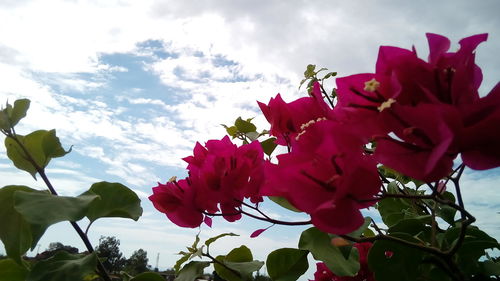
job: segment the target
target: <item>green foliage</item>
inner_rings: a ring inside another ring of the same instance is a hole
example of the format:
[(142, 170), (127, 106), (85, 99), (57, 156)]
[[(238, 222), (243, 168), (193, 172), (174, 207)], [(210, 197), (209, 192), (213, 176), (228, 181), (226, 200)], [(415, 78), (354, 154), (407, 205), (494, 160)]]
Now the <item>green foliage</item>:
[(138, 275), (136, 274), (142, 273), (148, 270), (148, 263), (147, 252), (142, 249), (140, 249), (133, 252), (129, 259), (126, 260), (125, 271), (133, 275)]
[(227, 255), (223, 256), (219, 256), (215, 259), (219, 262), (214, 263), (215, 270), (220, 277), (226, 280), (231, 281), (237, 281), (246, 280), (250, 279), (252, 273), (258, 270), (262, 267), (264, 263), (260, 261), (253, 260), (253, 256), (250, 249), (243, 245), (238, 248), (232, 249)]
[(21, 119), (25, 117), (30, 105), (30, 100), (26, 99), (20, 99), (15, 101), (13, 106), (7, 103), (5, 108), (0, 111), (0, 130), (7, 132), (9, 132)]
[(45, 228), (35, 225), (30, 224), (15, 208), (14, 203), (14, 196), (16, 192), (33, 193), (38, 192), (26, 186), (6, 186), (0, 189), (0, 219), (2, 227), (0, 227), (0, 238), (4, 245), (7, 255), (19, 264), (23, 265), (21, 257), (30, 247), (34, 247), (44, 232)]
[(348, 258), (345, 258), (342, 250), (338, 247), (332, 245), (331, 241), (332, 237), (314, 227), (312, 227), (302, 232), (299, 242), (299, 249), (307, 250), (310, 251), (315, 259), (323, 261), (332, 272), (339, 276), (352, 276), (356, 275), (360, 268), (359, 261), (359, 255), (357, 249), (353, 248), (352, 249)]
[(270, 156), (277, 146), (276, 142), (275, 144), (276, 138), (272, 137), (260, 142), (260, 143), (265, 154), (269, 156)]
[(196, 278), (202, 275), (203, 275), (203, 270), (210, 265), (210, 262), (195, 261), (191, 261), (191, 262), (185, 265), (180, 271), (175, 281), (192, 281), (196, 280)]
[[(329, 72), (326, 74), (321, 78), (317, 77), (320, 72), (328, 70), (327, 68), (321, 68), (318, 70), (316, 70), (316, 65), (310, 64), (308, 64), (304, 73), (304, 79), (302, 79), (299, 85), (299, 89), (305, 82), (309, 81), (307, 84), (307, 90), (309, 94), (312, 90), (312, 87), (314, 83), (315, 82), (319, 82), (323, 85), (324, 81), (328, 79), (337, 75), (337, 72)], [(335, 90), (333, 90), (331, 94), (332, 97), (335, 97)]]
[(142, 214), (142, 209), (140, 204), (140, 200), (136, 193), (124, 185), (119, 183), (100, 182), (98, 183), (94, 183), (89, 190), (83, 194), (90, 195), (98, 195), (100, 199), (92, 202), (86, 215), (88, 219), (92, 222), (100, 218), (107, 217), (116, 217), (129, 218), (137, 221)]
[(102, 264), (110, 273), (122, 271), (126, 263), (126, 259), (124, 258), (122, 253), (119, 248), (121, 242), (115, 237), (106, 237), (102, 236), (99, 240), (99, 244), (95, 251), (99, 258), (103, 258), (104, 260)]
[(274, 251), (269, 254), (266, 261), (267, 271), (271, 278), (275, 281), (292, 281), (296, 280), (306, 272), (309, 267), (307, 257), (309, 251), (305, 250), (296, 249), (290, 248), (283, 248)]
[(210, 238), (205, 241), (205, 244), (207, 247), (214, 242), (223, 237), (230, 236), (239, 236), (239, 235), (232, 233), (224, 233), (219, 235), (218, 235), (214, 237)]
[(58, 137), (57, 138), (55, 130), (38, 130), (25, 136), (17, 135), (14, 137), (7, 137), (5, 140), (5, 145), (9, 159), (11, 159), (14, 165), (19, 169), (26, 171), (31, 174), (34, 178), (39, 169), (44, 169), (48, 164), (52, 158), (62, 157), (72, 150), (65, 151), (62, 147)]
[[(77, 197), (56, 196), (46, 192), (27, 192), (19, 191), (14, 194), (15, 208), (29, 223), (47, 226), (63, 221), (77, 221), (81, 219), (85, 216), (90, 205), (94, 200), (98, 199), (98, 195), (81, 195)], [(45, 210), (42, 212), (39, 210)]]
[(28, 273), (28, 271), (25, 267), (21, 266), (11, 259), (2, 259), (4, 260), (0, 260), (0, 281), (25, 281)]
[[(418, 279), (420, 275), (418, 269), (424, 256), (424, 252), (414, 248), (403, 245), (401, 243), (384, 240), (377, 240), (370, 249), (368, 256), (369, 267), (374, 273), (376, 280), (393, 281), (413, 281)], [(417, 243), (420, 242), (408, 234), (398, 233), (397, 237), (410, 242)]]
[(59, 252), (53, 257), (43, 261), (38, 262), (33, 268), (25, 281), (44, 281), (48, 280), (55, 281), (66, 281), (83, 280), (85, 276), (93, 274), (97, 264), (97, 258), (95, 254), (90, 254), (85, 256), (79, 255), (74, 255), (64, 252)]

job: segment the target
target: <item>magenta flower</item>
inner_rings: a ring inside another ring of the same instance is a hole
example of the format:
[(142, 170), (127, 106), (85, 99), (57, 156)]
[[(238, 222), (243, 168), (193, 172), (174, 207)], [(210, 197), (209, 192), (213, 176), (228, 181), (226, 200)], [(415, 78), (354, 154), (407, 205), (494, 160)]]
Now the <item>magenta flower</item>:
[(277, 143), (281, 145), (290, 145), (301, 130), (301, 126), (311, 120), (315, 120), (319, 118), (325, 118), (331, 110), (325, 102), (322, 97), (319, 83), (316, 82), (313, 87), (313, 91), (309, 97), (304, 97), (296, 100), (290, 103), (285, 103), (279, 93), (275, 98), (271, 98), (268, 105), (258, 102), (259, 107), (268, 121), (271, 125), (270, 131), (271, 135), (277, 137)]
[(204, 218), (203, 214), (198, 210), (194, 204), (194, 198), (195, 192), (191, 186), (189, 185), (187, 180), (184, 179), (177, 182), (173, 181), (166, 184), (160, 184), (156, 187), (153, 188), (153, 195), (149, 196), (149, 198), (157, 210), (163, 213), (174, 223), (179, 226), (192, 228), (197, 227), (201, 224)]
[(363, 142), (352, 133), (349, 128), (333, 121), (327, 120), (320, 120), (309, 124), (298, 136), (290, 153), (277, 156), (279, 164), (266, 163), (266, 182), (262, 189), (262, 195), (286, 197), (296, 208), (310, 214), (313, 225), (326, 232), (340, 234), (345, 234), (355, 230), (363, 223), (363, 218), (359, 210), (375, 203), (374, 197), (378, 192), (381, 185), (375, 163), (369, 156), (363, 154)]
[(456, 52), (448, 52), (450, 43), (447, 38), (434, 34), (427, 34), (430, 50), (428, 62), (418, 58), (415, 50), (409, 50), (387, 46), (381, 46), (374, 74), (360, 74), (337, 79), (339, 102), (333, 113), (336, 119), (357, 128), (356, 132), (368, 140), (373, 139), (377, 141), (375, 156), (377, 161), (411, 177), (428, 182), (438, 180), (448, 175), (451, 170), (453, 160), (461, 152), (465, 164), (474, 169), (486, 169), (500, 166), (498, 147), (494, 143), (500, 142), (500, 132), (494, 128), (498, 125), (499, 97), (495, 88), (486, 98), (479, 98), (478, 89), (482, 79), (481, 69), (475, 64), (475, 48), (488, 37), (485, 33), (460, 40), (460, 49)]

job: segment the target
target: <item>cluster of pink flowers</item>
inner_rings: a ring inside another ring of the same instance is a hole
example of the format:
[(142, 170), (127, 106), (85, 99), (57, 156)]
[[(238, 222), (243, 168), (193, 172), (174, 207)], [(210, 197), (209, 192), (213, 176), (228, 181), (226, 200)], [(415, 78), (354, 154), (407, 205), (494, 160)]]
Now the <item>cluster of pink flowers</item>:
[(352, 232), (364, 222), (360, 210), (375, 204), (382, 184), (376, 166), (382, 164), (410, 177), (427, 182), (437, 181), (450, 173), (455, 158), (460, 154), (465, 164), (474, 169), (488, 169), (500, 166), (500, 130), (500, 85), (496, 85), (488, 95), (480, 97), (477, 91), (482, 80), (481, 70), (475, 63), (475, 48), (488, 37), (484, 34), (461, 39), (459, 51), (448, 52), (450, 42), (446, 37), (427, 33), (430, 49), (428, 62), (418, 58), (416, 51), (384, 46), (380, 48), (375, 73), (358, 74), (337, 79), (337, 103), (333, 109), (324, 101), (319, 84), (315, 84), (309, 96), (287, 103), (278, 95), (266, 104), (258, 103), (270, 125), (270, 134), (277, 138), (276, 144), (287, 146), (290, 152), (277, 156), (277, 164), (264, 160), (262, 149), (257, 141), (238, 147), (226, 137), (220, 140), (209, 140), (204, 147), (197, 142), (193, 155), (183, 159), (188, 163), (189, 177), (154, 187), (150, 199), (156, 208), (167, 215), (177, 226), (198, 227), (207, 215), (221, 212), (229, 222), (241, 218), (241, 202), (248, 197), (252, 203), (259, 203), (263, 196), (282, 196), (298, 209), (309, 214), (314, 225), (325, 232), (340, 234)]
[(207, 142), (205, 147), (197, 143), (191, 156), (184, 158), (188, 165), (189, 176), (185, 179), (179, 180), (173, 180), (153, 188), (153, 194), (149, 197), (156, 209), (166, 214), (169, 219), (176, 224), (183, 227), (197, 227), (203, 222), (206, 214), (214, 214), (220, 211), (226, 220), (231, 222), (242, 218), (239, 209), (244, 198), (249, 198), (253, 204), (263, 201), (259, 191), (264, 179), (264, 165), (262, 149), (258, 141), (238, 147), (227, 136), (220, 140), (211, 140)]

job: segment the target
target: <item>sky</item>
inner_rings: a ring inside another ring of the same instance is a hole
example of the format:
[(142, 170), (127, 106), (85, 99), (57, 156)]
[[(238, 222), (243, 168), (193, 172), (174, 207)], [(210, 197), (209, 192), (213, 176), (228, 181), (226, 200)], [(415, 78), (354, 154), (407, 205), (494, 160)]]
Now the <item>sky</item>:
[[(225, 131), (219, 124), (230, 124), (238, 117), (254, 118), (260, 130), (267, 127), (255, 100), (266, 102), (279, 92), (288, 102), (305, 93), (297, 89), (305, 67), (310, 63), (336, 71), (342, 76), (365, 72), (373, 72), (379, 45), (388, 45), (410, 48), (414, 45), (420, 57), (427, 58), (426, 31), (450, 37), (456, 50), (458, 39), (480, 33), (489, 33), (488, 41), (479, 46), (476, 59), (485, 76), (479, 92), (485, 96), (500, 78), (500, 31), (499, 0), (383, 1), (278, 1), (206, 0), (202, 1), (62, 0), (0, 0), (0, 103), (28, 97), (32, 102), (28, 115), (16, 129), (21, 134), (40, 129), (55, 129), (64, 147), (73, 146), (73, 151), (63, 158), (53, 160), (46, 171), (60, 194), (71, 196), (80, 194), (97, 181), (120, 182), (132, 188), (141, 197), (144, 214), (138, 222), (121, 219), (102, 219), (92, 225), (89, 236), (95, 246), (101, 236), (116, 236), (121, 242), (121, 249), (127, 257), (138, 248), (146, 250), (153, 267), (159, 254), (159, 268), (170, 268), (178, 257), (173, 255), (191, 244), (198, 230), (178, 228), (155, 210), (147, 199), (157, 182), (165, 182), (172, 176), (184, 177), (186, 164), (180, 158), (190, 155), (195, 143), (224, 137)], [(242, 244), (249, 245), (257, 259), (264, 260), (271, 248), (296, 247), (300, 233), (305, 228), (273, 227), (257, 238), (249, 238), (250, 232), (270, 225), (248, 219), (230, 224), (215, 219), (213, 229), (202, 227), (200, 236), (204, 239), (225, 232), (235, 232), (241, 237), (228, 237), (212, 250), (222, 253)], [(499, 214), (500, 204), (500, 169), (484, 172), (466, 171), (463, 182), (466, 207), (478, 218), (477, 224), (500, 240)], [(13, 169), (2, 145), (0, 149), (0, 186), (21, 184), (43, 189), (43, 182), (34, 180), (28, 173)], [(39, 243), (41, 252), (56, 240), (83, 249), (83, 245), (67, 222), (50, 227)], [(299, 215), (282, 211), (267, 203), (263, 208), (277, 219), (302, 220)]]

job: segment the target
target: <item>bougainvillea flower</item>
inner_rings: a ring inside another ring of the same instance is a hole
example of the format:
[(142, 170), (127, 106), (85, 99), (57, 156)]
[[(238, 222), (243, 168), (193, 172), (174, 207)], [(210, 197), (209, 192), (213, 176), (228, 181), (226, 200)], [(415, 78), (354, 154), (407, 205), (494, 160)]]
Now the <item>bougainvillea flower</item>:
[(396, 104), (391, 107), (391, 111), (382, 112), (387, 126), (391, 127), (396, 137), (388, 136), (376, 138), (377, 144), (374, 156), (381, 163), (413, 178), (428, 182), (435, 181), (447, 176), (452, 169), (453, 159), (457, 156), (458, 150), (456, 136), (460, 131), (460, 121), (458, 111), (449, 105), (439, 104), (420, 104), (414, 107)]
[(373, 243), (365, 242), (363, 243), (354, 243), (354, 247), (358, 250), (359, 256), (360, 269), (355, 276), (338, 276), (331, 271), (323, 262), (316, 263), (317, 270), (314, 274), (314, 280), (309, 281), (375, 281), (373, 274), (369, 269), (367, 259), (368, 252)]
[(194, 200), (195, 192), (192, 187), (188, 184), (187, 180), (184, 179), (179, 181), (172, 181), (165, 184), (160, 184), (156, 187), (153, 188), (153, 195), (149, 196), (149, 198), (157, 210), (165, 214), (172, 222), (179, 226), (192, 228), (197, 227), (202, 223), (204, 216), (194, 205)]
[(461, 152), (466, 165), (475, 169), (485, 169), (499, 166), (497, 143), (500, 138), (500, 134), (495, 127), (498, 121), (499, 102), (494, 90), (488, 97), (479, 98), (478, 89), (482, 79), (481, 69), (475, 64), (475, 50), (479, 44), (487, 39), (487, 33), (461, 39), (459, 51), (449, 53), (450, 41), (445, 37), (434, 34), (427, 34), (430, 50), (428, 62), (418, 58), (416, 51), (388, 46), (380, 47), (375, 74), (359, 74), (337, 79), (338, 104), (334, 110), (335, 119), (357, 128), (357, 133), (364, 136), (366, 140), (377, 139), (376, 156), (377, 160), (409, 176), (426, 181), (434, 181), (446, 176), (450, 169), (454, 158)]
[(363, 142), (350, 131), (349, 127), (330, 120), (321, 120), (310, 123), (299, 135), (290, 153), (277, 156), (278, 164), (266, 162), (266, 182), (261, 190), (262, 195), (284, 197), (298, 209), (309, 214), (314, 225), (323, 231), (338, 234), (344, 234), (354, 231), (364, 222), (359, 209), (375, 204), (374, 196), (379, 191), (381, 184), (374, 161), (367, 155), (363, 154)]
[(195, 199), (195, 204), (199, 209), (204, 210), (210, 213), (214, 213), (220, 210), (228, 221), (238, 220), (241, 216), (238, 209), (244, 199), (248, 198), (254, 203), (262, 202), (262, 198), (259, 194), (259, 190), (263, 180), (263, 152), (260, 143), (256, 141), (239, 147), (232, 143), (228, 136), (220, 140), (209, 140), (204, 147), (198, 143), (195, 147), (193, 155), (183, 159), (188, 163), (189, 179), (190, 185), (196, 190)]
[(500, 83), (497, 83), (493, 90), (485, 97), (465, 108), (462, 112), (464, 128), (460, 140), (460, 147), (462, 159), (467, 166), (473, 169), (482, 170), (498, 167), (500, 166), (500, 131), (499, 127), (500, 121)]
[(319, 83), (317, 81), (313, 86), (313, 90), (309, 97), (304, 97), (289, 103), (284, 102), (279, 94), (274, 98), (272, 98), (267, 105), (260, 102), (258, 104), (265, 117), (271, 125), (270, 131), (271, 135), (277, 137), (276, 143), (283, 145), (289, 145), (301, 130), (301, 126), (311, 120), (315, 120), (319, 118), (325, 118), (329, 113), (330, 109), (323, 99), (322, 96)]

